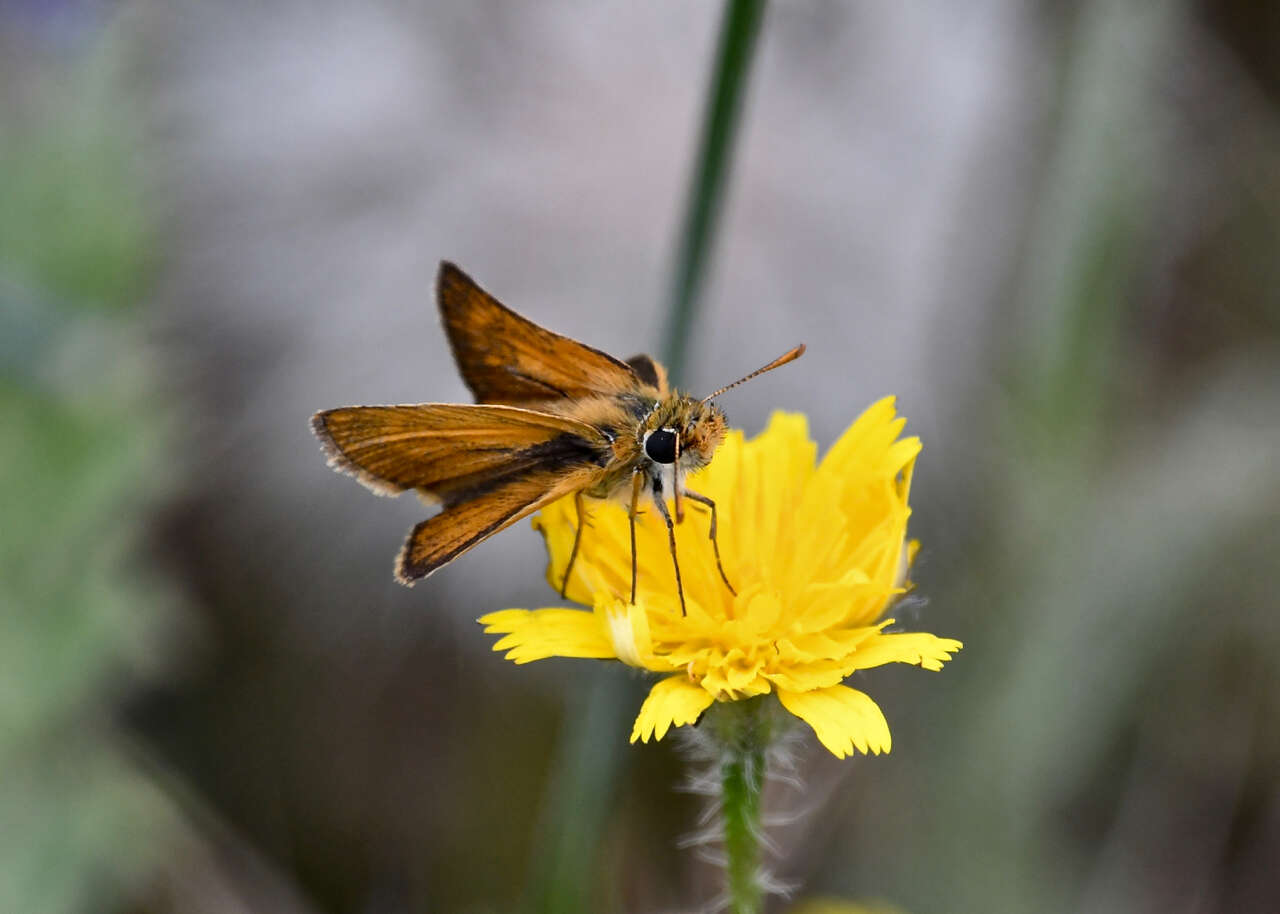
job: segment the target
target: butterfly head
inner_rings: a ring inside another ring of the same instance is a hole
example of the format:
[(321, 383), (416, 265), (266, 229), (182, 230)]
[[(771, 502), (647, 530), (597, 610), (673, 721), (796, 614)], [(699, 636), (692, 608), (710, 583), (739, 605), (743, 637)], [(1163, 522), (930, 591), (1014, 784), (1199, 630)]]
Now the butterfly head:
[(647, 418), (641, 430), (640, 438), (646, 458), (660, 465), (677, 464), (681, 472), (693, 472), (707, 465), (725, 436), (727, 423), (723, 412), (714, 404), (691, 398), (677, 396), (659, 405)]

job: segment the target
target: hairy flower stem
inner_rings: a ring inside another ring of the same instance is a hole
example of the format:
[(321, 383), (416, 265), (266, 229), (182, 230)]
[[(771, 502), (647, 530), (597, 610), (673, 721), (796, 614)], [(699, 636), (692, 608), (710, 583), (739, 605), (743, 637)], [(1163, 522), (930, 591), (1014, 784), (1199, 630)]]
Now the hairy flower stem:
[(759, 881), (759, 836), (760, 799), (764, 768), (763, 747), (739, 747), (739, 751), (727, 753), (722, 765), (722, 803), (730, 908), (732, 914), (754, 914), (760, 910), (762, 896)]
[(708, 731), (719, 745), (720, 801), (726, 862), (727, 891), (730, 914), (758, 914), (762, 909), (763, 897), (760, 862), (760, 827), (761, 797), (766, 768), (766, 752), (773, 728), (765, 696), (742, 701), (720, 702), (708, 710), (706, 723)]

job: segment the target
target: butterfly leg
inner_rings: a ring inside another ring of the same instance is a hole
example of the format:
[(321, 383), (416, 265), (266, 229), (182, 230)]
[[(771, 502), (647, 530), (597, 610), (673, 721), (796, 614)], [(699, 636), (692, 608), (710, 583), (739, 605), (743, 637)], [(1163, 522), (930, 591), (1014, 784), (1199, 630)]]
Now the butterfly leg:
[(636, 518), (638, 513), (639, 501), (644, 479), (643, 474), (637, 471), (632, 475), (632, 493), (629, 511), (631, 557), (631, 585), (630, 604), (634, 605), (636, 601), (637, 570)]
[(674, 567), (675, 575), (680, 602), (682, 616), (688, 615), (683, 592), (681, 574), (678, 560), (673, 519), (663, 497), (661, 479), (656, 477), (653, 484), (653, 498), (666, 525), (669, 537), (669, 545)]
[(565, 599), (572, 569), (575, 563), (581, 541), (584, 525), (584, 497), (582, 491), (577, 491), (574, 498), (577, 517), (577, 525), (573, 545), (564, 575), (560, 592), (561, 599)]
[(737, 596), (737, 591), (730, 583), (724, 570), (719, 549), (717, 535), (717, 511), (715, 503), (711, 498), (692, 491), (686, 488), (683, 494), (690, 499), (706, 506), (710, 509), (711, 515), (709, 533), (713, 548), (718, 570), (723, 582), (732, 595)]

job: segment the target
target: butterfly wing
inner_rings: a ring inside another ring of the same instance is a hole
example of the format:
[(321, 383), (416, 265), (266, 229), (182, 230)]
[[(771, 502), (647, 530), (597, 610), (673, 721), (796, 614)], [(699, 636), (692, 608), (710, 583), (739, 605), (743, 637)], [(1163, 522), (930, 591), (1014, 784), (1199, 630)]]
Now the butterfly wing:
[(443, 503), (444, 511), (415, 527), (396, 561), (396, 577), (408, 585), (432, 572), (483, 540), (561, 496), (591, 486), (612, 456), (611, 441), (595, 427), (568, 417), (503, 405), (420, 404), (416, 405), (344, 407), (315, 414), (311, 423), (332, 465), (381, 494), (396, 494), (411, 489)]
[(637, 354), (626, 360), (628, 365), (642, 382), (656, 389), (660, 396), (665, 397), (669, 392), (668, 376), (665, 367), (650, 356), (643, 354)]
[(605, 394), (634, 393), (643, 383), (630, 366), (596, 349), (547, 330), (518, 315), (498, 302), (455, 265), (444, 261), (440, 268), (437, 287), (440, 312), (460, 373), (479, 403), (502, 403), (515, 404)]
[(418, 404), (410, 405), (344, 407), (316, 413), (311, 424), (332, 466), (353, 476), (378, 494), (393, 495), (412, 489), (450, 506), (511, 477), (522, 476), (536, 469), (572, 468), (580, 465), (601, 466), (612, 455), (611, 441), (593, 426), (568, 417), (505, 405)]
[(396, 559), (395, 574), (400, 583), (411, 585), (459, 556), (490, 536), (562, 497), (590, 485), (598, 475), (594, 468), (586, 466), (541, 468), (501, 481), (476, 496), (460, 502), (431, 518), (416, 525)]

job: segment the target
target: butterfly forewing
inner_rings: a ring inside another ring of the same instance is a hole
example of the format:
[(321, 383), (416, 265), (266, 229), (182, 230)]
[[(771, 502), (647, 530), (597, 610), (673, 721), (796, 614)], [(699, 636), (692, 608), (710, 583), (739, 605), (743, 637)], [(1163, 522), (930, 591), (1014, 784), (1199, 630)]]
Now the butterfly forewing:
[(449, 505), (484, 495), (498, 485), (537, 471), (599, 464), (608, 459), (611, 444), (595, 427), (567, 417), (504, 405), (422, 404), (412, 405), (344, 407), (317, 413), (312, 424), (334, 466), (357, 477), (363, 484), (382, 494), (394, 494), (414, 488)]
[(479, 402), (517, 404), (557, 398), (573, 398), (634, 392), (641, 382), (630, 366), (592, 347), (547, 330), (514, 313), (483, 290), (464, 272), (447, 261), (441, 265), (438, 281), (438, 301), (445, 328), (462, 378)]

